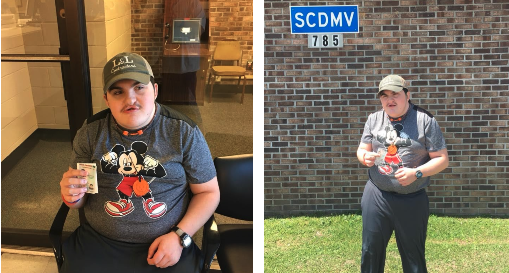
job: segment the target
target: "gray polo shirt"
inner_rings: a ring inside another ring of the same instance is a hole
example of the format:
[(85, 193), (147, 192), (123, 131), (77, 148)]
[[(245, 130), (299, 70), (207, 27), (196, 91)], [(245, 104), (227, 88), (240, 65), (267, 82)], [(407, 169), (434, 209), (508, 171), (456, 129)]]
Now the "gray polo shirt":
[[(98, 194), (89, 194), (84, 208), (86, 217), (92, 228), (104, 236), (120, 241), (136, 243), (150, 243), (159, 236), (169, 232), (171, 227), (179, 222), (184, 215), (190, 198), (189, 184), (207, 183), (217, 175), (208, 146), (198, 126), (185, 116), (167, 107), (158, 105), (155, 118), (141, 135), (133, 135), (125, 136), (115, 123), (109, 108), (88, 119), (74, 138), (70, 167), (75, 169), (77, 163), (97, 163)], [(164, 203), (166, 210), (164, 214), (151, 217), (145, 210), (143, 203), (147, 197), (136, 196), (128, 183), (137, 178), (139, 174), (150, 184), (150, 194), (154, 202)], [(135, 209), (124, 215), (113, 215), (106, 210), (106, 205), (112, 202), (120, 202), (126, 195)], [(134, 176), (126, 174), (133, 165), (142, 166), (140, 171)]]
[(446, 148), (446, 143), (438, 124), (434, 117), (426, 111), (410, 103), (409, 110), (402, 121), (395, 122), (391, 122), (385, 112), (381, 110), (369, 116), (364, 128), (364, 132), (360, 142), (367, 144), (372, 144), (373, 152), (377, 152), (381, 155), (376, 161), (374, 166), (369, 169), (369, 179), (380, 189), (386, 191), (406, 194), (418, 191), (428, 186), (430, 182), (430, 177), (425, 177), (418, 179), (408, 186), (402, 186), (394, 176), (396, 171), (402, 167), (415, 168), (424, 164), (430, 160), (429, 152), (435, 152)]

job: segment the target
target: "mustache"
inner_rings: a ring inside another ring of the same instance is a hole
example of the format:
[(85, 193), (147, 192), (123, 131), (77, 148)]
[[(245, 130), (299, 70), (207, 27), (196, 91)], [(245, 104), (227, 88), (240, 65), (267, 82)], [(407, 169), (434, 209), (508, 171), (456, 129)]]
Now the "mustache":
[(135, 108), (140, 109), (141, 107), (142, 106), (138, 103), (135, 103), (131, 105), (127, 105), (122, 108), (122, 111), (124, 111), (128, 110), (132, 108)]

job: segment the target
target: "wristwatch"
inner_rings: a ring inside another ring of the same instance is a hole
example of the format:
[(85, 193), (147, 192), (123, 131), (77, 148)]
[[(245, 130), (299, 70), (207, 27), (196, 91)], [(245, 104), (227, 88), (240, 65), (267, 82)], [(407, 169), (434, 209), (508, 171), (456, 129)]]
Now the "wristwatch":
[(417, 170), (415, 174), (415, 175), (417, 178), (418, 179), (422, 177), (423, 175), (423, 173), (419, 170)]
[(191, 244), (192, 240), (191, 236), (190, 236), (182, 230), (177, 226), (175, 226), (171, 228), (171, 231), (175, 232), (180, 238), (180, 242), (183, 247), (184, 248), (188, 248)]

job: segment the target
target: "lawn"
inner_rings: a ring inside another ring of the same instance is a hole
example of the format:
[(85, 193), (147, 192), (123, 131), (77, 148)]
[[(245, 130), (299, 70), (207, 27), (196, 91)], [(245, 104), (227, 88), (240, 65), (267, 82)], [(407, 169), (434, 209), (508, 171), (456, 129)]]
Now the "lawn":
[[(362, 221), (361, 215), (348, 215), (282, 218), (266, 219), (264, 223), (264, 272), (360, 272), (361, 240)], [(474, 218), (442, 217), (431, 215), (429, 221), (426, 248), (426, 259), (429, 272), (452, 272), (456, 273), (469, 272), (484, 272), (488, 273), (509, 272), (509, 219)], [(388, 244), (385, 272), (402, 272), (401, 262), (394, 235)]]

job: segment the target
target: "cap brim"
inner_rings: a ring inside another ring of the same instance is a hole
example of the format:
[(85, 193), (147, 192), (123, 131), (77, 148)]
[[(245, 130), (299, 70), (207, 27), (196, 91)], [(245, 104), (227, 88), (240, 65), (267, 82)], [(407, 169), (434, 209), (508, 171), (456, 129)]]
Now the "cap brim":
[(106, 93), (114, 83), (120, 80), (129, 79), (145, 84), (148, 84), (150, 81), (150, 75), (144, 73), (132, 72), (127, 72), (129, 73), (124, 73), (113, 77), (109, 80), (106, 83), (103, 88), (104, 92)]
[(379, 88), (379, 92), (377, 93), (381, 93), (382, 91), (389, 90), (394, 92), (398, 92), (403, 91), (404, 88), (402, 86), (396, 85), (387, 85)]

